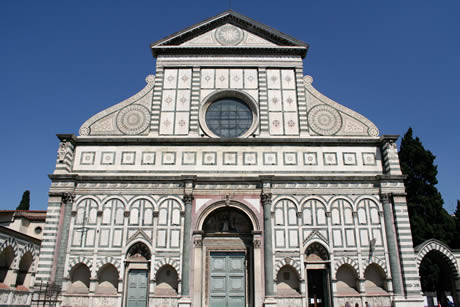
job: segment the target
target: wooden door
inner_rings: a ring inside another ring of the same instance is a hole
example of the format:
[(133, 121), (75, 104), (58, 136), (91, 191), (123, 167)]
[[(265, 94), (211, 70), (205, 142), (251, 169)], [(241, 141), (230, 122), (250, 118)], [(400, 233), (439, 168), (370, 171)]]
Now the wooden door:
[(215, 253), (211, 253), (209, 286), (210, 291), (209, 306), (212, 307), (244, 307), (246, 304), (246, 280), (245, 253), (225, 253), (217, 252)]
[(148, 273), (147, 275), (147, 270), (130, 270), (128, 274), (128, 280), (127, 303), (127, 307), (147, 307), (147, 290), (148, 284), (147, 279)]

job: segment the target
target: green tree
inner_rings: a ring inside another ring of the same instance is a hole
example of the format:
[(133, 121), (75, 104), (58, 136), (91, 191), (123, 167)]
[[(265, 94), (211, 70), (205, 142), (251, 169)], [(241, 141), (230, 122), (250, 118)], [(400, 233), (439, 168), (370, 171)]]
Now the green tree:
[(453, 245), (452, 243), (452, 248), (460, 248), (460, 200), (457, 200), (457, 205), (456, 210), (454, 215), (456, 227), (455, 235)]
[(405, 183), (407, 195), (407, 200), (412, 234), (414, 245), (417, 245), (428, 239), (435, 238), (449, 245), (452, 245), (455, 235), (455, 221), (443, 207), (443, 200), (435, 185), (438, 183), (437, 178), (437, 167), (434, 163), (435, 157), (430, 151), (425, 149), (422, 143), (418, 137), (414, 138), (412, 129), (410, 127), (402, 139), (400, 149), (399, 155), (402, 172), (407, 176)]
[(29, 190), (25, 190), (23, 194), (20, 202), (16, 209), (17, 210), (29, 210), (30, 206), (30, 192)]

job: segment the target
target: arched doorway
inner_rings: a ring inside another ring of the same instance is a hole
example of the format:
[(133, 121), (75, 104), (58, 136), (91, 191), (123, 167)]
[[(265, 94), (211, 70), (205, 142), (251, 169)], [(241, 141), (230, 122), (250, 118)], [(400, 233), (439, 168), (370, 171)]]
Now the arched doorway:
[(322, 307), (331, 307), (331, 291), (330, 268), (329, 253), (323, 245), (317, 242), (314, 242), (306, 248), (305, 253), (306, 279), (307, 306)]
[(202, 242), (200, 257), (195, 258), (195, 267), (196, 269), (200, 258), (205, 266), (202, 270), (202, 281), (204, 286), (201, 293), (202, 306), (233, 306), (237, 307), (254, 306), (255, 302), (254, 261), (254, 225), (250, 217), (237, 204), (228, 202), (217, 206), (204, 215), (201, 225)]
[(149, 282), (148, 284), (149, 277), (151, 253), (149, 248), (143, 242), (137, 242), (128, 249), (125, 263), (126, 267), (125, 272), (125, 279), (126, 307), (146, 307), (148, 303), (148, 292)]
[(417, 255), (417, 261), (422, 291), (427, 300), (429, 305), (441, 304), (442, 307), (447, 306), (453, 306), (449, 303), (454, 303), (456, 306), (460, 304), (459, 295), (456, 290), (456, 284), (460, 278), (457, 263), (455, 257), (448, 247), (441, 242), (436, 240), (429, 240), (416, 247)]

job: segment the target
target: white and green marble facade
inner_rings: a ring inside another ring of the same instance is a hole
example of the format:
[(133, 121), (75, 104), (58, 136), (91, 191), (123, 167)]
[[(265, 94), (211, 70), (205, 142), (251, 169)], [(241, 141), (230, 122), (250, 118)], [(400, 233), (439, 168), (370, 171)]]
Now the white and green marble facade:
[[(130, 98), (91, 117), (80, 127), (79, 136), (61, 134), (56, 169), (52, 175), (47, 219), (36, 279), (55, 281), (63, 285), (63, 306), (125, 306), (127, 287), (127, 252), (134, 244), (141, 242), (149, 249), (151, 257), (148, 261), (148, 306), (209, 306), (209, 253), (215, 251), (234, 251), (242, 249), (233, 241), (219, 242), (206, 236), (204, 222), (213, 212), (226, 206), (245, 213), (253, 226), (250, 241), (251, 271), (247, 294), (249, 306), (306, 306), (308, 301), (307, 250), (314, 243), (324, 246), (329, 258), (326, 263), (331, 306), (369, 302), (374, 306), (423, 306), (416, 256), (412, 242), (403, 181), (395, 143), (397, 136), (381, 135), (375, 125), (363, 116), (329, 99), (314, 88), (312, 76), (304, 76), (302, 60), (309, 46), (230, 10), (151, 45), (156, 61), (156, 75), (146, 77), (147, 86)], [(218, 97), (239, 97), (249, 105), (254, 118), (252, 126), (239, 138), (224, 139), (215, 137), (204, 119), (206, 107)], [(173, 267), (178, 276), (177, 292), (166, 294), (158, 292), (156, 275), (165, 266)], [(283, 295), (277, 286), (279, 271), (287, 267), (297, 274), (300, 286), (297, 293)], [(378, 267), (384, 275), (386, 292), (374, 293), (366, 289), (366, 269), (371, 265)], [(101, 269), (111, 264), (118, 274), (116, 291), (108, 294), (99, 292)], [(90, 271), (88, 293), (72, 293), (74, 267), (84, 265)], [(357, 280), (354, 294), (342, 294), (336, 272), (345, 265)]]

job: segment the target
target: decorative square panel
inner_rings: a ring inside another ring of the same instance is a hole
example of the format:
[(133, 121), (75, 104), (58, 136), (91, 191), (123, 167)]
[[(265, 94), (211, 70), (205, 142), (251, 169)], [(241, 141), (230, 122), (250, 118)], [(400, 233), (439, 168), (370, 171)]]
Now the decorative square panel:
[(284, 90), (282, 91), (283, 99), (283, 107), (284, 111), (288, 111), (297, 112), (297, 101), (296, 92), (293, 90)]
[(176, 110), (179, 111), (189, 111), (190, 107), (190, 101), (191, 91), (189, 90), (178, 90), (177, 93), (176, 106)]
[(272, 111), (282, 111), (282, 106), (281, 91), (279, 90), (269, 90), (268, 93), (268, 102), (269, 110)]
[(267, 84), (269, 89), (280, 89), (281, 82), (280, 81), (280, 70), (276, 69), (267, 69)]
[(161, 106), (161, 110), (164, 111), (174, 111), (175, 109), (176, 94), (176, 90), (164, 90), (163, 92)]
[(155, 152), (143, 152), (142, 155), (141, 164), (144, 165), (154, 165), (155, 163), (155, 159), (156, 155)]
[(296, 83), (294, 70), (288, 69), (284, 69), (286, 70), (281, 70), (282, 88), (285, 89), (295, 89), (296, 87)]
[(269, 115), (269, 124), (270, 134), (273, 135), (282, 135), (283, 133), (283, 117), (281, 112), (270, 112)]
[(364, 152), (362, 153), (363, 165), (376, 165), (376, 158), (375, 153), (369, 152)]
[(247, 89), (257, 89), (258, 87), (258, 77), (257, 70), (255, 69), (245, 69), (244, 72), (244, 88)]
[(189, 131), (189, 112), (176, 112), (175, 125), (175, 135), (187, 135)]
[(95, 152), (83, 152), (81, 153), (81, 157), (80, 164), (83, 165), (93, 165), (95, 160)]
[(179, 69), (178, 80), (178, 88), (186, 89), (190, 89), (191, 87), (192, 74), (192, 70), (190, 69)]
[(297, 165), (297, 153), (295, 152), (284, 152), (283, 155), (284, 165)]
[(216, 88), (228, 88), (229, 86), (229, 70), (227, 69), (216, 69), (216, 75), (215, 80), (216, 84)]
[(299, 135), (298, 118), (297, 113), (293, 112), (284, 112), (284, 125), (285, 135)]
[(337, 154), (334, 152), (326, 152), (324, 153), (323, 154), (324, 164), (327, 165), (337, 165)]
[(223, 155), (223, 164), (226, 165), (237, 165), (237, 152), (224, 152)]
[(202, 159), (202, 164), (205, 165), (216, 165), (217, 161), (217, 156), (216, 152), (203, 152)]
[(115, 161), (115, 152), (102, 152), (101, 155), (101, 165), (113, 165)]
[(303, 157), (304, 155), (304, 165), (318, 165), (317, 157), (317, 153), (315, 152), (304, 152)]
[(196, 152), (183, 152), (182, 155), (182, 165), (196, 165)]
[(343, 152), (343, 159), (344, 165), (357, 165), (356, 153)]
[(215, 78), (214, 73), (214, 69), (202, 69), (201, 72), (201, 88), (206, 88), (210, 89), (214, 88), (214, 84)]
[(161, 113), (160, 124), (160, 134), (162, 135), (166, 135), (173, 134), (174, 126), (174, 112), (163, 112)]
[(257, 165), (257, 153), (255, 152), (244, 152), (243, 155), (243, 164), (246, 165)]
[(266, 165), (276, 165), (278, 164), (277, 157), (277, 153), (275, 152), (264, 152), (263, 155), (263, 164)]
[(176, 154), (175, 152), (163, 152), (162, 155), (162, 164), (165, 165), (171, 165), (175, 164)]
[(243, 70), (241, 69), (231, 69), (230, 72), (230, 88), (236, 89), (240, 89), (243, 88)]
[(134, 165), (135, 163), (136, 152), (122, 152), (121, 160), (121, 164), (124, 165)]
[(177, 70), (175, 69), (165, 69), (164, 72), (164, 81), (163, 88), (167, 89), (168, 88), (176, 88), (177, 86)]

